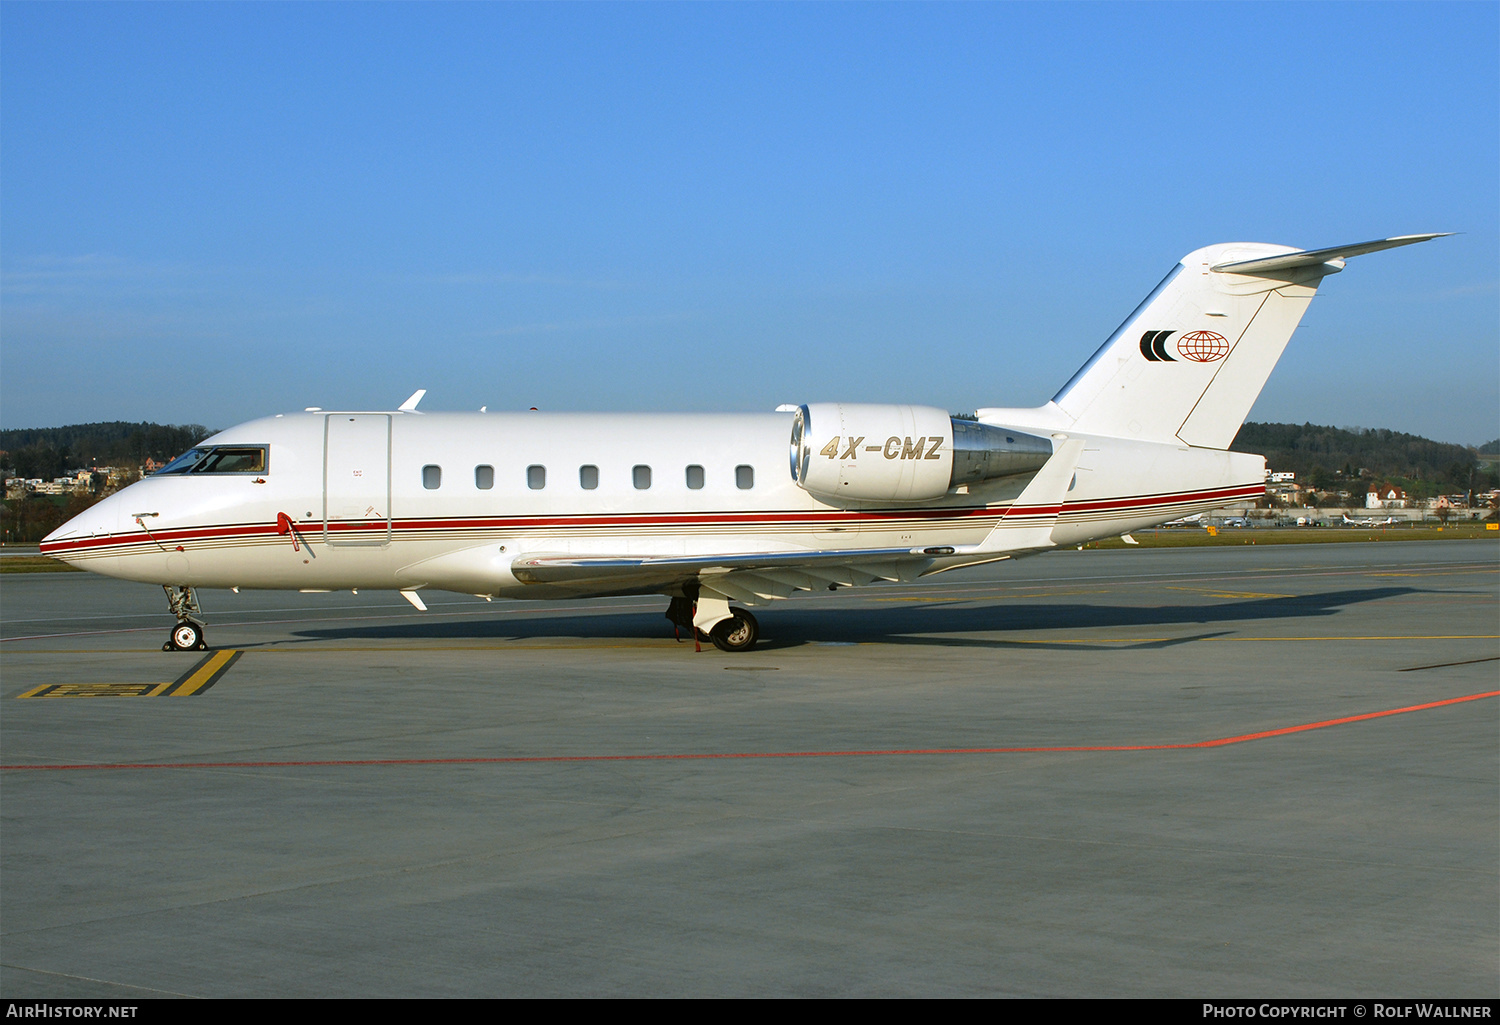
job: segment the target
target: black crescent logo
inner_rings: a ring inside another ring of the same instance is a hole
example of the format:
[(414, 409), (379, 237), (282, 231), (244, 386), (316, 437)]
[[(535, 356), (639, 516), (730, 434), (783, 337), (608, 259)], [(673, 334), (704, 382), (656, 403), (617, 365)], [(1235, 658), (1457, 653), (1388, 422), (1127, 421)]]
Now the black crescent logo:
[(1168, 337), (1176, 331), (1172, 330), (1165, 330), (1163, 331), (1149, 331), (1143, 334), (1140, 341), (1140, 351), (1145, 358), (1150, 361), (1159, 361), (1176, 362), (1175, 358), (1167, 354), (1164, 347)]

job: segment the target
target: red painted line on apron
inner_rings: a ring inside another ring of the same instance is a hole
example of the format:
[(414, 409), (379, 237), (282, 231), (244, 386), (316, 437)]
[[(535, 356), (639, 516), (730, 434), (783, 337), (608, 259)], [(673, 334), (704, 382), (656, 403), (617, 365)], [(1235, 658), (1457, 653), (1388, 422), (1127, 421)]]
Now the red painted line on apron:
[(1159, 744), (957, 748), (883, 749), (835, 751), (754, 752), (488, 757), (411, 759), (239, 761), (220, 762), (68, 764), (0, 765), (0, 770), (92, 770), (285, 767), (335, 767), (565, 763), (739, 759), (818, 758), (926, 755), (933, 756), (1042, 753), (1116, 752), (1200, 749), (1220, 747), (1500, 696), (1500, 691), (1489, 691), (1415, 705), (1241, 735), (1196, 742)]

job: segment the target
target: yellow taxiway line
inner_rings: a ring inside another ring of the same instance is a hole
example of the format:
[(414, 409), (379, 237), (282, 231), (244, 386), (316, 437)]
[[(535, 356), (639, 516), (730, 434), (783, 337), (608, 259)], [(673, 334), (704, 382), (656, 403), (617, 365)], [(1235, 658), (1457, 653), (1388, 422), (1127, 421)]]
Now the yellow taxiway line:
[(227, 649), (215, 652), (201, 660), (175, 681), (136, 683), (103, 682), (47, 684), (36, 687), (19, 694), (17, 698), (134, 697), (181, 696), (201, 695), (216, 683), (242, 654), (239, 650)]

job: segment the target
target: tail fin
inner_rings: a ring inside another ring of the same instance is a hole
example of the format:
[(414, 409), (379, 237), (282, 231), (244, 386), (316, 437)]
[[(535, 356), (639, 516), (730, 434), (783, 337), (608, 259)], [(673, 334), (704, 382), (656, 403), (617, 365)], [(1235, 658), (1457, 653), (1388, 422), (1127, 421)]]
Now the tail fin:
[(1082, 432), (1160, 441), (1179, 441), (1195, 447), (1226, 449), (1254, 403), (1324, 276), (1342, 270), (1347, 257), (1442, 237), (1426, 233), (1312, 251), (1259, 243), (1231, 243), (1206, 247), (1186, 256), (1054, 398), (1053, 404), (1073, 420), (1072, 429)]

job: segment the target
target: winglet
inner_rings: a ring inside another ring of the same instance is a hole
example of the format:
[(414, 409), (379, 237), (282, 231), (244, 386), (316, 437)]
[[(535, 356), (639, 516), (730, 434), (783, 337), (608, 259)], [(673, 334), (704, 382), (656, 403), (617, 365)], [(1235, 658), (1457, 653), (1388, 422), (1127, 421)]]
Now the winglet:
[(1256, 274), (1305, 266), (1313, 266), (1334, 261), (1341, 261), (1345, 258), (1412, 244), (1450, 235), (1455, 233), (1430, 233), (1396, 237), (1316, 250), (1295, 252), (1282, 255), (1215, 265), (1210, 269), (1215, 272), (1242, 274)]
[(418, 404), (426, 394), (426, 389), (419, 389), (403, 403), (398, 408), (399, 411), (408, 412), (416, 412)]

